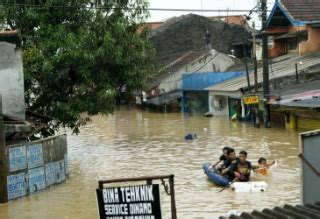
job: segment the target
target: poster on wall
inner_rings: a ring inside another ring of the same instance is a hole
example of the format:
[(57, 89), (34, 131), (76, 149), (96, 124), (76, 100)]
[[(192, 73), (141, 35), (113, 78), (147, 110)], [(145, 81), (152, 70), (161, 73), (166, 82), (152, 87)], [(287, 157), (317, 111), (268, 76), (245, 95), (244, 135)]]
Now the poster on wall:
[(45, 182), (45, 178), (44, 169), (43, 167), (39, 167), (39, 168), (32, 169), (28, 171), (29, 181), (29, 192), (32, 193), (43, 189), (46, 187)]
[(27, 155), (28, 169), (31, 169), (36, 167), (43, 166), (44, 164), (43, 157), (42, 144), (37, 144), (35, 145), (29, 145), (27, 149)]
[(156, 219), (161, 219), (161, 212), (160, 199), (159, 184), (153, 184), (151, 185), (144, 185), (121, 187), (112, 187), (101, 189), (96, 189), (100, 218), (111, 219), (117, 218), (118, 219), (124, 219), (128, 218), (133, 219), (145, 218)]
[(62, 161), (55, 162), (56, 168), (56, 182), (59, 183), (65, 181), (66, 177), (65, 179), (65, 171), (64, 160), (60, 160)]
[(45, 165), (45, 169), (46, 181), (46, 186), (48, 186), (52, 185), (56, 183), (56, 164), (54, 163), (49, 163)]
[(7, 188), (8, 200), (10, 200), (24, 196), (27, 194), (28, 183), (27, 179), (27, 175), (24, 173), (18, 173), (20, 174), (16, 174), (7, 176)]
[(26, 149), (26, 146), (20, 146), (18, 147), (13, 147), (9, 148), (9, 162), (10, 172), (13, 172), (19, 170), (28, 168), (27, 167)]

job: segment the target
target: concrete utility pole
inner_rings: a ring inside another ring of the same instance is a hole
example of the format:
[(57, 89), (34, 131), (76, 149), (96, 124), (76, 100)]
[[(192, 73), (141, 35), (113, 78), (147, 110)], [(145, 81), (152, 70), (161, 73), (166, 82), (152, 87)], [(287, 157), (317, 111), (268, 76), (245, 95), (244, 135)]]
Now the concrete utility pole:
[(257, 70), (257, 66), (256, 49), (256, 35), (255, 26), (255, 22), (253, 22), (253, 53), (254, 69), (254, 80), (255, 94), (259, 93), (258, 92), (258, 81)]
[(267, 25), (267, 9), (266, 0), (261, 0), (262, 14), (262, 30), (263, 50), (263, 91), (265, 102), (264, 121), (266, 129), (267, 128), (271, 128), (270, 115), (270, 106), (268, 102), (269, 100), (269, 70), (268, 63), (269, 59), (268, 54), (268, 44)]
[(4, 132), (5, 130), (4, 126), (4, 122), (2, 110), (2, 97), (0, 93), (0, 203), (4, 203), (8, 201), (7, 198), (7, 181), (8, 169), (8, 165), (6, 153), (5, 138)]

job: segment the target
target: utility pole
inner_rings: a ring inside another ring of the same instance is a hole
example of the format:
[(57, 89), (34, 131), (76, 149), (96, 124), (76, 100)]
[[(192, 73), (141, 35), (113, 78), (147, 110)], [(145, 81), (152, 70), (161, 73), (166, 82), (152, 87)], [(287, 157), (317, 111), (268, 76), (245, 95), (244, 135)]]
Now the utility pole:
[(263, 50), (263, 91), (265, 103), (264, 119), (265, 127), (267, 128), (271, 128), (270, 115), (270, 106), (268, 102), (269, 102), (269, 73), (268, 60), (269, 62), (268, 53), (268, 45), (267, 24), (267, 9), (266, 0), (261, 0), (262, 14), (262, 30)]
[(256, 37), (255, 22), (253, 22), (253, 53), (254, 69), (254, 80), (255, 94), (258, 94), (258, 81), (257, 70), (257, 66), (256, 49)]
[(247, 59), (247, 51), (246, 44), (247, 46), (247, 41), (243, 44), (244, 64), (245, 62), (246, 74), (247, 80), (248, 90), (249, 95), (251, 92), (251, 88), (249, 74)]

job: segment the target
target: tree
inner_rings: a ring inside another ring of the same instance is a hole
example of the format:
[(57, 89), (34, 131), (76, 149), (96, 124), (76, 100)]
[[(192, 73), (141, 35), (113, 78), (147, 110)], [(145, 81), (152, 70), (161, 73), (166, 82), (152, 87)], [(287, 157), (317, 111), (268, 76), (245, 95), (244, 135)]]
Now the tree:
[(118, 88), (125, 85), (128, 91), (143, 89), (144, 83), (153, 71), (151, 60), (154, 53), (151, 44), (148, 40), (148, 31), (137, 32), (139, 26), (148, 16), (146, 3), (142, 1), (132, 1), (127, 0), (117, 1), (100, 1), (93, 3), (88, 0), (65, 0), (29, 1), (25, 0), (23, 4), (18, 5), (7, 1), (1, 14), (3, 23), (12, 29), (19, 29), (21, 33), (23, 50), (23, 60), (25, 79), (25, 96), (27, 107), (32, 111), (46, 115), (54, 119), (53, 130), (63, 126), (72, 128), (77, 133), (81, 125), (85, 124), (86, 119), (81, 117), (81, 113), (85, 112), (89, 115), (100, 113), (112, 113), (114, 109), (114, 100)]

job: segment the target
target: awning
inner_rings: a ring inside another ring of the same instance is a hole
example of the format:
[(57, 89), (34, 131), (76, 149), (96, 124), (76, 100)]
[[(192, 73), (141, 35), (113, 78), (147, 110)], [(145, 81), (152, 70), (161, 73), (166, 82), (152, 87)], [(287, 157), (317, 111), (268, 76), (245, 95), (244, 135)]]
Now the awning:
[(294, 38), (300, 36), (307, 36), (308, 32), (309, 31), (303, 30), (302, 31), (292, 32), (285, 34), (275, 38), (276, 39), (281, 39)]
[(147, 104), (151, 104), (158, 105), (167, 104), (180, 98), (183, 96), (183, 92), (180, 90), (178, 91), (174, 91), (169, 93), (165, 93), (161, 95), (155, 97), (149, 98), (146, 102)]

